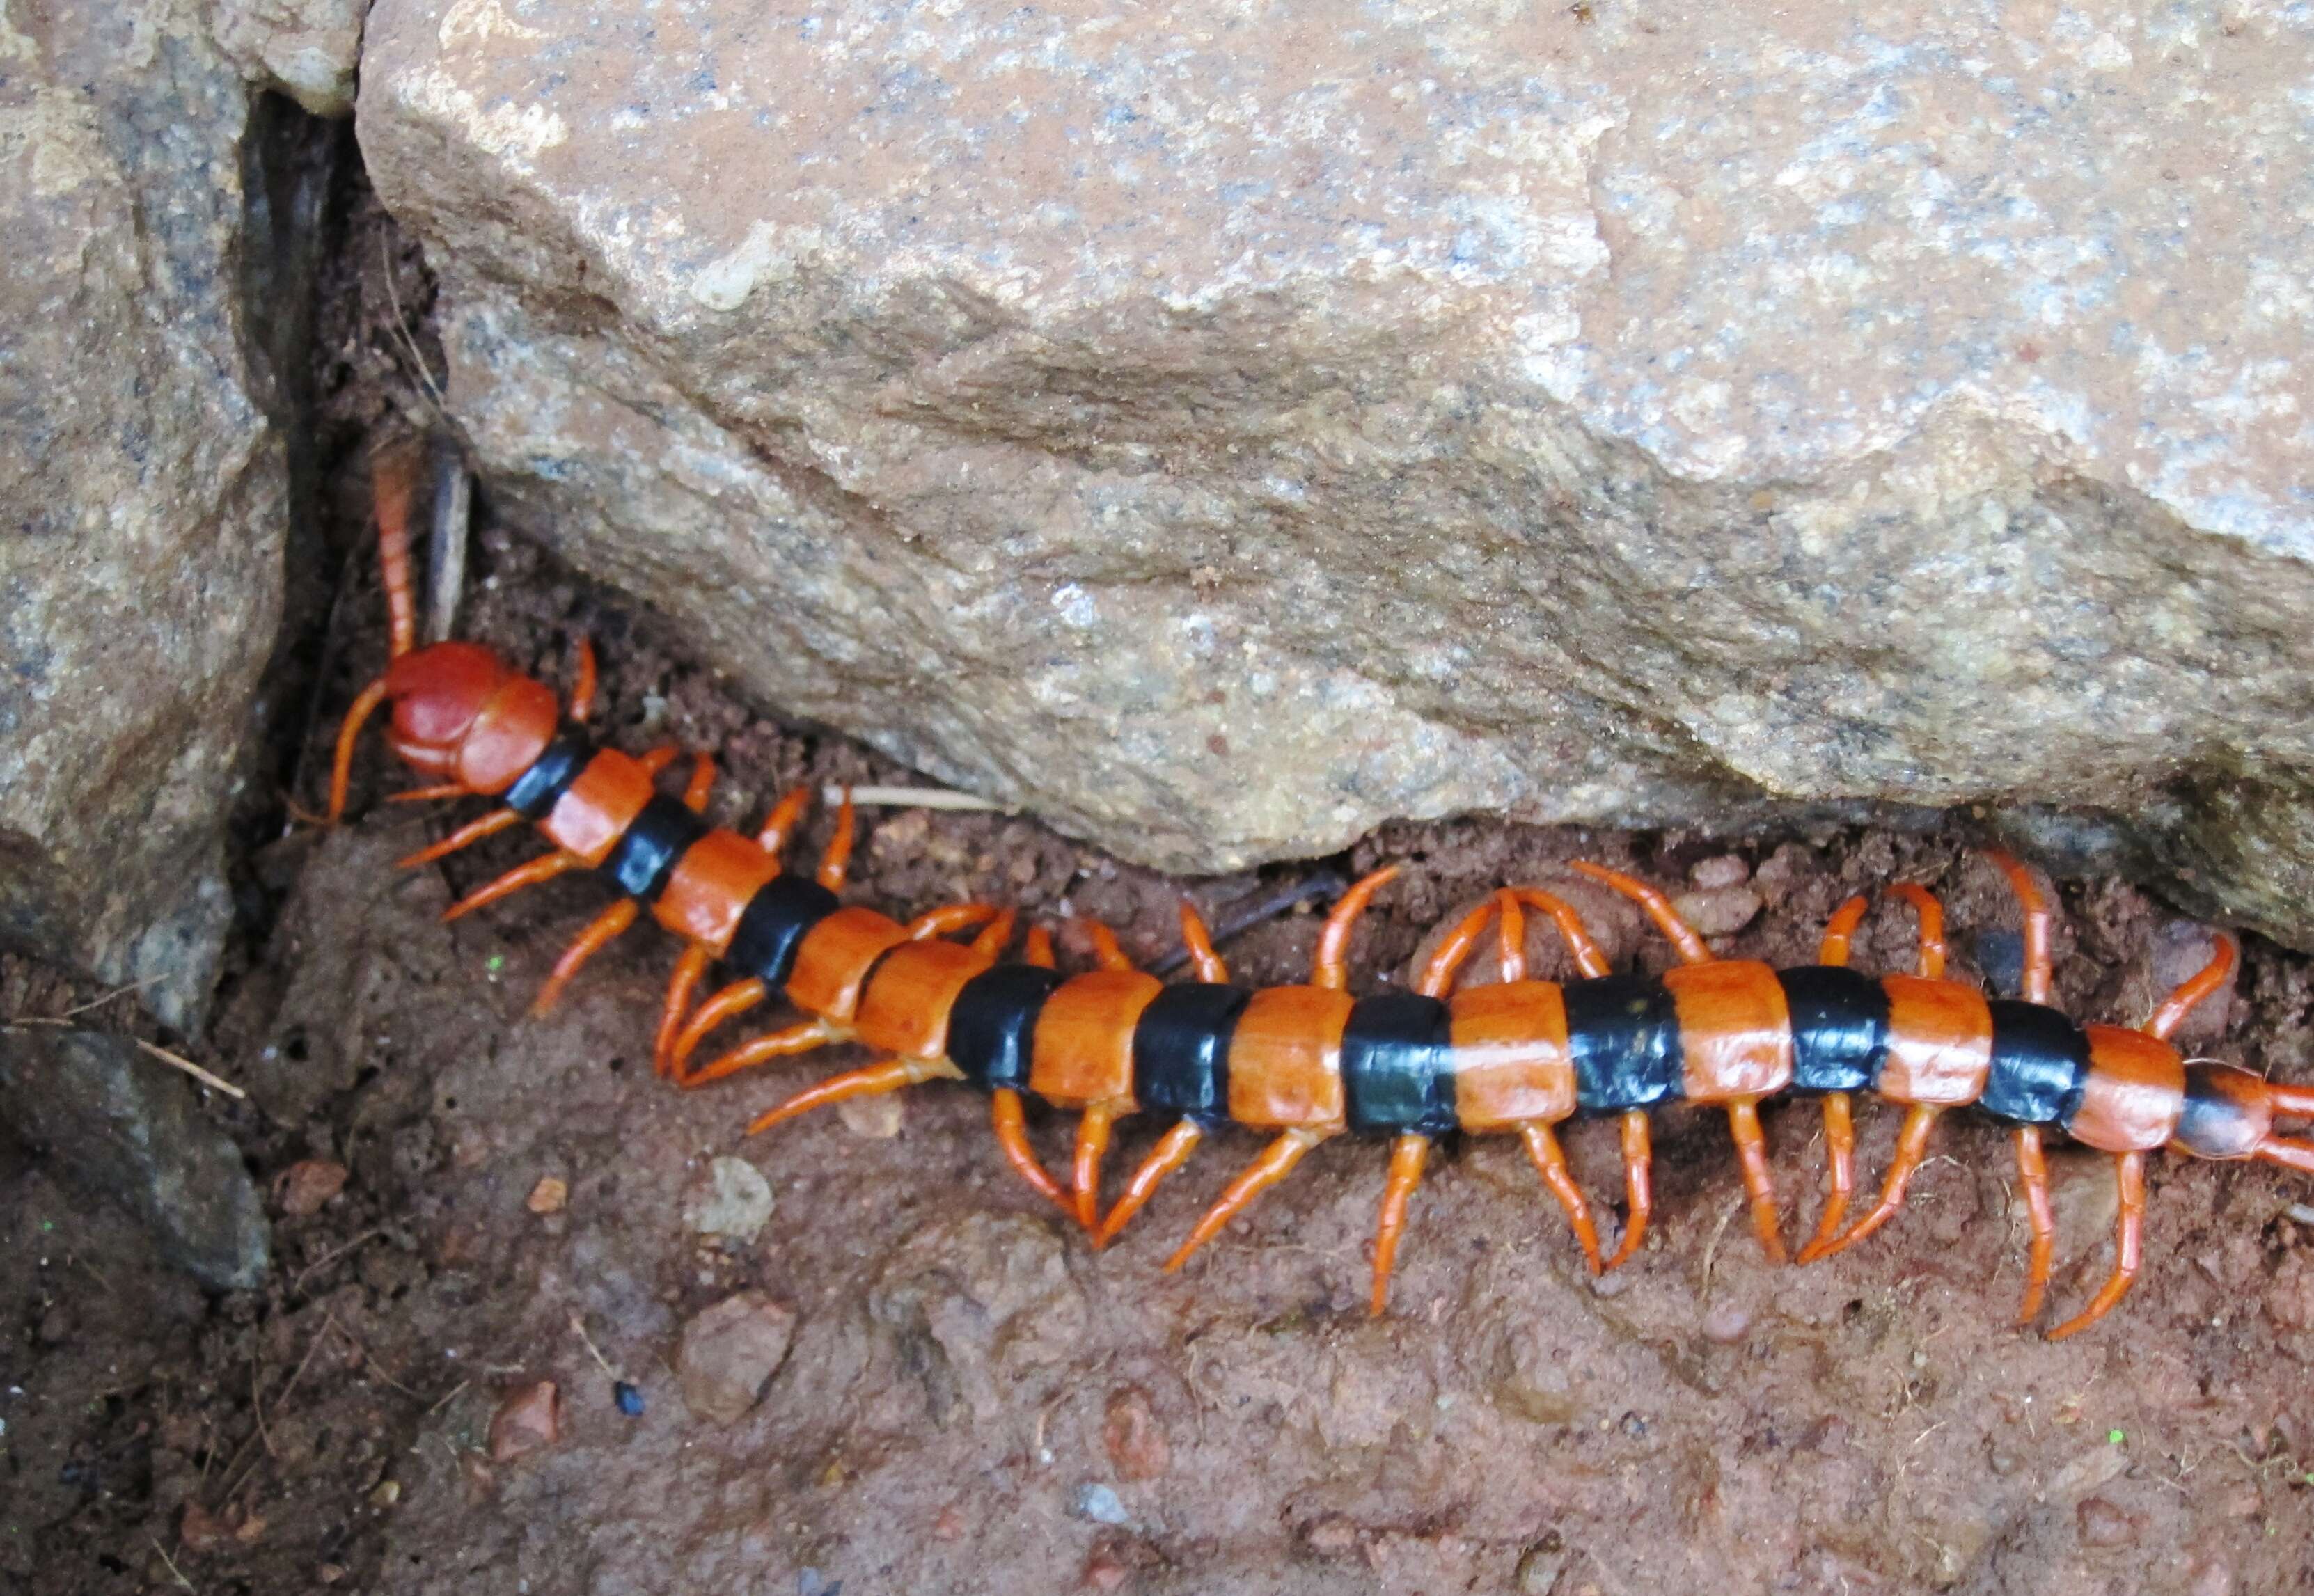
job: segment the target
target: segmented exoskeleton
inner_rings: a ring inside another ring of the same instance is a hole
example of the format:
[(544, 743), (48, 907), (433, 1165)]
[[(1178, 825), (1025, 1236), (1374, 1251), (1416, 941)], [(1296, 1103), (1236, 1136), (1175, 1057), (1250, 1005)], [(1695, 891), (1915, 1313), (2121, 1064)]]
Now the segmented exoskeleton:
[[(1920, 886), (1892, 886), (1921, 917), (1918, 971), (1871, 979), (1846, 967), (1865, 899), (1843, 904), (1826, 928), (1818, 965), (1780, 972), (1755, 961), (1718, 959), (1656, 889), (1595, 864), (1574, 867), (1639, 904), (1682, 959), (1661, 975), (1614, 974), (1572, 906), (1539, 886), (1504, 888), (1453, 927), (1407, 989), (1351, 997), (1345, 960), (1352, 927), (1395, 866), (1355, 883), (1324, 922), (1309, 983), (1252, 989), (1232, 985), (1204, 924), (1185, 901), (1180, 925), (1198, 980), (1169, 986), (1131, 966), (1105, 927), (1091, 926), (1099, 968), (1064, 976), (1042, 927), (1029, 931), (1020, 963), (1002, 960), (1015, 916), (989, 904), (948, 904), (905, 924), (839, 900), (854, 831), (849, 798), (815, 877), (785, 875), (778, 856), (808, 796), (791, 791), (752, 839), (703, 823), (713, 765), (702, 755), (679, 801), (654, 790), (672, 747), (637, 758), (592, 744), (584, 732), (595, 674), (585, 646), (566, 725), (552, 691), (467, 642), (413, 647), (403, 481), (382, 475), (379, 516), (393, 657), (349, 710), (339, 738), (329, 816), (343, 812), (352, 751), (366, 718), (390, 703), (393, 752), (435, 782), (404, 798), (499, 797), (503, 806), (402, 862), (425, 863), (527, 820), (556, 850), (472, 893), (447, 911), (453, 918), (572, 868), (592, 869), (620, 894), (558, 962), (536, 1005), (545, 1010), (585, 961), (647, 911), (684, 943), (658, 1025), (657, 1070), (689, 1088), (834, 1042), (860, 1042), (885, 1057), (800, 1092), (749, 1125), (757, 1133), (816, 1107), (944, 1078), (989, 1091), (996, 1137), (1014, 1168), (1104, 1245), (1224, 1121), (1276, 1137), (1208, 1209), (1166, 1266), (1174, 1269), (1318, 1144), (1347, 1130), (1392, 1138), (1374, 1255), (1372, 1308), (1381, 1313), (1408, 1208), (1433, 1142), (1450, 1131), (1517, 1134), (1596, 1273), (1629, 1259), (1651, 1219), (1650, 1113), (1682, 1100), (1727, 1112), (1759, 1242), (1773, 1260), (1785, 1256), (1758, 1107), (1788, 1090), (1819, 1098), (1829, 1152), (1828, 1198), (1802, 1263), (1852, 1246), (1895, 1215), (1940, 1113), (1972, 1102), (2011, 1126), (2032, 1236), (2022, 1323), (2038, 1315), (2054, 1240), (2041, 1138), (2052, 1127), (2114, 1156), (2120, 1198), (2115, 1266), (2101, 1291), (2053, 1339), (2095, 1323), (2122, 1297), (2140, 1266), (2145, 1153), (2165, 1146), (2210, 1159), (2259, 1159), (2314, 1174), (2314, 1142), (2276, 1134), (2275, 1117), (2314, 1117), (2314, 1087), (2281, 1087), (2233, 1066), (2184, 1060), (2167, 1038), (2232, 967), (2230, 939), (2139, 1029), (2074, 1023), (2050, 1005), (2049, 913), (2024, 867), (1995, 853), (2026, 910), (2023, 1000), (1997, 1001), (1945, 976), (1940, 907)], [(1556, 1139), (1555, 1126), (1578, 1115), (1618, 1116), (1626, 1170), (1627, 1220), (1612, 1257)], [(1880, 1196), (1853, 1223), (1852, 1094), (1869, 1091), (1908, 1110)], [(1103, 1217), (1099, 1173), (1115, 1122), (1144, 1111), (1174, 1121)], [(1023, 1094), (1081, 1115), (1067, 1190), (1035, 1158), (1023, 1126)], [(803, 1019), (695, 1067), (691, 1060), (710, 1031), (777, 995)], [(1525, 978), (1524, 916), (1530, 909), (1550, 917), (1584, 978), (1563, 983)], [(1500, 948), (1501, 981), (1457, 990), (1455, 977), (1492, 922)], [(737, 979), (693, 1008), (699, 983), (719, 964)]]

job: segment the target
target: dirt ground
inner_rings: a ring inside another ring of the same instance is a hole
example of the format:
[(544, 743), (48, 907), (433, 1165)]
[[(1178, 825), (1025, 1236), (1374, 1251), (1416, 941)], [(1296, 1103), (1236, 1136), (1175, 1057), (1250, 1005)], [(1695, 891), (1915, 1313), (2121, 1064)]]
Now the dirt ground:
[[(383, 801), (397, 784), (375, 745), (360, 763), (352, 824), (249, 845), (246, 939), (208, 1036), (170, 1039), (252, 1094), (214, 1107), (263, 1184), (314, 1160), (349, 1172), (317, 1212), (276, 1215), (274, 1277), (263, 1292), (212, 1298), (163, 1266), (128, 1221), (0, 1138), (0, 1583), (31, 1592), (2272, 1592), (2314, 1590), (2314, 1190), (2272, 1169), (2154, 1161), (2146, 1274), (2106, 1326), (2059, 1345), (2013, 1330), (2025, 1235), (1999, 1130), (1955, 1115), (1898, 1223), (1851, 1253), (1805, 1270), (1766, 1265), (1745, 1223), (1723, 1121), (1676, 1112), (1657, 1125), (1658, 1228), (1630, 1267), (1594, 1282), (1515, 1142), (1471, 1139), (1444, 1146), (1418, 1198), (1389, 1318), (1364, 1312), (1382, 1151), (1346, 1138), (1321, 1150), (1178, 1276), (1158, 1265), (1258, 1142), (1238, 1132), (1214, 1140), (1114, 1247), (1100, 1255), (1002, 1166), (973, 1091), (921, 1087), (889, 1113), (828, 1113), (747, 1140), (753, 1113), (859, 1055), (829, 1052), (684, 1095), (650, 1077), (650, 1031), (672, 949), (650, 929), (615, 943), (548, 1018), (525, 1011), (561, 948), (607, 900), (591, 881), (564, 879), (446, 927), (441, 909), (537, 845), (510, 833), (428, 869), (393, 868), (455, 816)], [(1726, 955), (1805, 964), (1828, 910), (1848, 893), (1904, 877), (1946, 895), (1956, 972), (2014, 988), (2018, 922), (1965, 817), (1727, 839), (1453, 824), (1391, 827), (1345, 859), (1186, 883), (1124, 865), (1019, 817), (886, 810), (870, 816), (848, 898), (896, 913), (987, 897), (1064, 925), (1064, 962), (1084, 962), (1082, 916), (1105, 919), (1144, 959), (1170, 951), (1182, 890), (1216, 918), (1317, 872), (1407, 861), (1356, 941), (1355, 984), (1400, 978), (1426, 931), (1498, 882), (1560, 882), (1567, 858), (1618, 860), (1747, 922), (1715, 945)], [(729, 695), (660, 630), (507, 534), (481, 540), (464, 631), (553, 680), (581, 628), (603, 651), (606, 739), (713, 751), (725, 772), (712, 814), (735, 824), (794, 781), (906, 780), (857, 744), (777, 723)], [(2063, 883), (2059, 998), (2081, 1018), (2138, 1021), (2191, 938), (2129, 885)], [(2198, 1051), (2292, 1080), (2314, 1078), (2310, 963), (2254, 940), (2230, 1001), (2188, 1038)], [(693, 1415), (676, 1372), (685, 1324), (746, 1290), (792, 1315), (792, 1342), (760, 1402), (727, 1424)], [(350, 581), (317, 662), (321, 718), (283, 774), (313, 804), (330, 720), (384, 652), (373, 580)], [(2062, 1235), (2056, 1307), (2070, 1313), (2109, 1266), (2109, 1166), (2069, 1149), (2052, 1155)], [(1813, 1225), (1824, 1160), (1812, 1107), (1787, 1103), (1766, 1115), (1788, 1235)], [(1306, 909), (1260, 922), (1223, 947), (1240, 980), (1302, 979), (1318, 925)], [(702, 1231), (719, 1158), (761, 1171), (773, 1209), (753, 1239)], [(334, 502), (351, 525), (366, 496), (357, 443), (388, 407), (343, 406)], [(1615, 1131), (1589, 1124), (1567, 1135), (1577, 1177), (1615, 1214)], [(14, 964), (0, 978), (12, 1013), (55, 1013), (97, 994)], [(501, 1405), (541, 1380), (560, 1392), (553, 1439), (524, 1451)], [(1909, 912), (1870, 919), (1856, 962), (1872, 971), (1910, 964)], [(1664, 963), (1661, 942), (1593, 895), (1604, 939), (1625, 965)], [(1867, 1177), (1886, 1163), (1895, 1115), (1863, 1114)], [(1161, 1128), (1126, 1124), (1111, 1160), (1112, 1189)], [(1073, 1127), (1039, 1113), (1033, 1140), (1058, 1168)], [(137, 1028), (123, 1002), (92, 1018)]]

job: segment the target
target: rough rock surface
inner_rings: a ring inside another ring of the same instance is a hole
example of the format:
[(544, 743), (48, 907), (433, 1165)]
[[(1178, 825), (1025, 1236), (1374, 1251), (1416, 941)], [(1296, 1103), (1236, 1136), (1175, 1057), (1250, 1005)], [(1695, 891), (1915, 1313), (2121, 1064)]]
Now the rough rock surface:
[(762, 1292), (742, 1292), (699, 1313), (685, 1324), (676, 1366), (684, 1402), (694, 1416), (724, 1425), (737, 1422), (754, 1406), (786, 1356), (793, 1337), (793, 1316), (771, 1297)]
[(57, 1159), (85, 1192), (116, 1202), (147, 1226), (163, 1255), (216, 1290), (252, 1290), (262, 1283), (269, 1257), (269, 1232), (260, 1195), (232, 1141), (197, 1112), (189, 1085), (162, 1064), (140, 1057), (131, 1043), (110, 1035), (31, 1028), (0, 1032), (0, 1121)]
[(2100, 21), (2060, 6), (1719, 8), (1659, 28), (1640, 7), (1547, 6), (1517, 16), (1391, 3), (1321, 17), (1276, 5), (1179, 22), (1154, 13), (847, 4), (789, 18), (730, 0), (566, 8), (514, 0), (382, 0), (371, 15), (358, 129), (379, 192), (443, 272), (451, 398), (507, 507), (587, 569), (649, 599), (757, 692), (1141, 860), (1200, 869), (1336, 847), (1383, 817), (1487, 808), (1539, 820), (1726, 816), (1749, 799), (2015, 800), (2101, 807), (2205, 904), (2314, 944), (2314, 439), (2302, 413), (2314, 163), (2302, 94), (2314, 31), (2295, 9), (2183, 7)]
[(71, 0), (0, 15), (0, 939), (129, 983), (171, 1023), (188, 1024), (203, 1006), (228, 912), (219, 837), (252, 692), (276, 626), (287, 489), (282, 453), (243, 358), (239, 306), (246, 88), (209, 41), (203, 11), (186, 3), (130, 7)]
[(368, 0), (217, 0), (214, 31), (219, 45), (252, 81), (292, 95), (305, 110), (320, 117), (345, 117), (353, 113), (358, 61)]

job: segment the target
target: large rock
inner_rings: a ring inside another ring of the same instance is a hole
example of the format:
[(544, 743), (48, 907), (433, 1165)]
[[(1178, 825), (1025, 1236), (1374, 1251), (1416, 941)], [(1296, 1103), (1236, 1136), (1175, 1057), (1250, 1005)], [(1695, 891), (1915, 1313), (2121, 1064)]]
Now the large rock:
[(262, 1283), (269, 1261), (270, 1233), (259, 1193), (233, 1141), (199, 1112), (189, 1083), (117, 1036), (23, 1027), (13, 1033), (0, 1029), (0, 1123), (58, 1160), (89, 1196), (114, 1202), (146, 1226), (162, 1254), (215, 1290), (253, 1289)]
[(380, 0), (371, 15), (357, 127), (378, 190), (443, 273), (451, 398), (507, 509), (584, 567), (644, 596), (764, 696), (1146, 861), (1195, 869), (1333, 848), (1381, 818), (1479, 808), (1562, 820), (1720, 816), (1763, 800), (2017, 801), (2102, 809), (2191, 891), (2248, 921), (2314, 947), (2313, 436), (2302, 409), (2314, 207), (2307, 23), (2267, 8), (2093, 19), (2051, 4), (1929, 15), (1899, 4), (1700, 8), (1660, 30), (1640, 7), (1272, 9), (1187, 20), (975, 4), (769, 13), (742, 0), (626, 0), (579, 9), (512, 0)]
[(0, 10), (0, 941), (78, 964), (111, 981), (141, 982), (155, 1010), (179, 1025), (198, 1019), (230, 908), (221, 870), (221, 828), (255, 683), (277, 626), (286, 485), (279, 439), (252, 394), (239, 306), (246, 89), (210, 42), (202, 9), (188, 3), (122, 7), (93, 0)]

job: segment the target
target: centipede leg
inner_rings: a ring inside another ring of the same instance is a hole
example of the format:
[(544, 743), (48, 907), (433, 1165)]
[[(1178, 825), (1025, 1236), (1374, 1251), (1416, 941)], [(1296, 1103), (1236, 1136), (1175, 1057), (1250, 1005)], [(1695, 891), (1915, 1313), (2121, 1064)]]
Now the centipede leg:
[(2142, 1265), (2142, 1239), (2145, 1204), (2143, 1177), (2144, 1155), (2140, 1151), (2128, 1151), (2115, 1157), (2119, 1212), (2114, 1271), (2098, 1294), (2080, 1314), (2047, 1333), (2051, 1342), (2065, 1339), (2095, 1323), (2118, 1303), (2129, 1289)]
[(755, 1039), (686, 1074), (678, 1072), (675, 1080), (679, 1087), (689, 1090), (774, 1059), (813, 1050), (829, 1043), (850, 1040), (851, 1031), (817, 1018)]
[(1638, 904), (1661, 932), (1671, 941), (1684, 964), (1710, 962), (1713, 957), (1702, 938), (1678, 913), (1668, 899), (1657, 889), (1622, 872), (1585, 861), (1570, 861), (1570, 869), (1608, 886)]
[(819, 885), (832, 892), (840, 892), (844, 885), (856, 836), (856, 814), (850, 788), (846, 786), (839, 810), (835, 832), (823, 858), (816, 877)]
[(396, 861), (398, 869), (410, 869), (431, 863), (522, 822), (524, 817), (518, 811), (509, 808), (495, 811), (459, 828), (445, 839)]
[(1916, 883), (1896, 883), (1888, 888), (1889, 894), (1912, 905), (1919, 921), (1920, 943), (1915, 971), (1922, 979), (1942, 979), (1947, 951), (1943, 931), (1944, 916), (1940, 902), (1925, 887)]
[(1603, 1262), (1596, 1228), (1587, 1200), (1575, 1181), (1551, 1126), (1539, 1121), (1525, 1121), (1517, 1129), (1544, 1185), (1562, 1206), (1592, 1274), (1602, 1274)]
[(1804, 1251), (1801, 1261), (1806, 1263), (1840, 1252), (1873, 1234), (1901, 1210), (1909, 1181), (1924, 1160), (1928, 1140), (1941, 1109), (1934, 1106), (1915, 1104), (1909, 1107), (1881, 1195), (1874, 1208), (1850, 1229), (1827, 1244)]
[(2028, 1327), (2038, 1316), (2051, 1272), (2056, 1230), (2039, 1125), (2026, 1124), (2016, 1128), (2015, 1142), (2020, 1187), (2025, 1198), (2030, 1236), (2025, 1294), (2017, 1324)]
[(775, 857), (782, 852), (793, 829), (810, 802), (812, 793), (809, 786), (800, 786), (790, 790), (778, 800), (754, 839), (764, 851)]
[(1351, 886), (1337, 902), (1324, 923), (1313, 957), (1311, 985), (1341, 991), (1347, 983), (1347, 957), (1352, 930), (1375, 893), (1400, 873), (1400, 867), (1392, 864), (1372, 872)]
[(348, 796), (353, 758), (361, 727), (385, 699), (385, 679), (382, 676), (365, 686), (358, 695), (341, 724), (334, 752), (325, 823), (333, 827), (342, 816)]
[(1819, 964), (1831, 966), (1845, 966), (1849, 962), (1853, 937), (1868, 907), (1868, 899), (1859, 894), (1844, 901), (1835, 911), (1824, 927), (1819, 948)]
[(764, 1001), (768, 989), (761, 979), (749, 977), (726, 986), (711, 996), (684, 1024), (675, 1038), (669, 1055), (667, 1072), (682, 1083), (689, 1058), (705, 1036), (724, 1021), (749, 1010)]
[(542, 1017), (552, 1010), (567, 984), (593, 956), (635, 922), (640, 906), (631, 897), (612, 904), (587, 925), (558, 960), (530, 1009), (533, 1017)]
[(583, 724), (590, 718), (597, 686), (596, 659), (590, 637), (581, 631), (576, 644), (576, 666), (568, 711), (569, 719), (575, 723)]
[(445, 922), (452, 921), (529, 886), (540, 884), (581, 864), (577, 856), (558, 851), (534, 860), (508, 871), (453, 904), (441, 917)]
[(1777, 1201), (1763, 1135), (1757, 1113), (1757, 1098), (1743, 1098), (1728, 1102), (1727, 1112), (1756, 1235), (1769, 1260), (1780, 1265), (1788, 1261), (1780, 1236)]
[(711, 797), (717, 772), (713, 758), (703, 752), (695, 755), (693, 768), (682, 798), (684, 807), (695, 814), (703, 813)]
[(1330, 1132), (1298, 1127), (1283, 1132), (1225, 1190), (1197, 1223), (1188, 1239), (1162, 1266), (1167, 1273), (1177, 1271), (1191, 1255), (1222, 1230), (1265, 1190), (1285, 1177), (1309, 1151), (1326, 1139)]
[(992, 1123), (1000, 1145), (1009, 1163), (1029, 1184), (1073, 1219), (1077, 1215), (1069, 1197), (1041, 1165), (1027, 1140), (1021, 1095), (1012, 1089), (997, 1089), (993, 1095)]
[(686, 946), (671, 976), (654, 1045), (654, 1075), (665, 1078), (671, 1071), (673, 1049), (697, 987), (712, 962), (713, 955), (706, 944), (694, 941)]
[(1073, 1212), (1082, 1229), (1098, 1242), (1100, 1169), (1108, 1144), (1118, 1106), (1108, 1102), (1088, 1103), (1081, 1115), (1073, 1165)]
[(814, 1109), (855, 1098), (881, 1095), (933, 1078), (942, 1068), (938, 1062), (897, 1057), (833, 1077), (799, 1093), (749, 1123), (746, 1134), (754, 1135)]
[(1411, 1133), (1400, 1135), (1393, 1142), (1390, 1169), (1381, 1209), (1373, 1255), (1370, 1314), (1378, 1318), (1386, 1313), (1391, 1279), (1410, 1197), (1420, 1181), (1429, 1145), (1427, 1137)]
[(1827, 1152), (1827, 1193), (1825, 1204), (1814, 1236), (1800, 1255), (1802, 1263), (1811, 1261), (1835, 1239), (1844, 1221), (1854, 1190), (1855, 1142), (1850, 1095), (1842, 1090), (1825, 1093), (1821, 1105)]
[(1644, 1109), (1628, 1110), (1621, 1119), (1621, 1145), (1625, 1168), (1628, 1210), (1622, 1237), (1615, 1253), (1605, 1263), (1603, 1269), (1611, 1272), (1632, 1257), (1644, 1240), (1652, 1210), (1651, 1151), (1651, 1126)]
[(1103, 921), (1094, 919), (1086, 921), (1093, 946), (1096, 966), (1100, 969), (1117, 972), (1131, 972), (1134, 968), (1132, 961), (1121, 948), (1112, 929)]
[(1214, 949), (1208, 930), (1191, 900), (1185, 896), (1180, 900), (1179, 921), (1184, 944), (1199, 981), (1210, 983), (1225, 983), (1228, 979), (1225, 963)]
[(1194, 1119), (1183, 1118), (1167, 1132), (1131, 1177), (1125, 1191), (1096, 1233), (1096, 1245), (1105, 1247), (1148, 1202), (1161, 1181), (1186, 1163), (1203, 1136), (1203, 1127)]
[(393, 803), (412, 803), (449, 799), (468, 796), (473, 790), (464, 783), (455, 781), (404, 790), (388, 795), (387, 801)]

